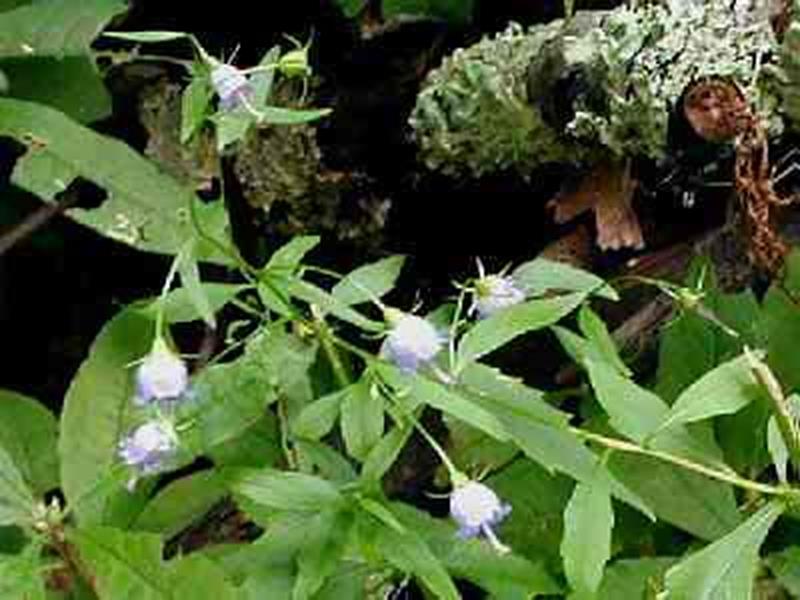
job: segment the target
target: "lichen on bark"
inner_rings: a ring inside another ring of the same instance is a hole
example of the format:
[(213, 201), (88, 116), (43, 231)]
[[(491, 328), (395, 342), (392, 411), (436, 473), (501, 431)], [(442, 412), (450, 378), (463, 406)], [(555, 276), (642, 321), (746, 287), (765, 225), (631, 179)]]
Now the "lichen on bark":
[(537, 167), (550, 162), (592, 163), (601, 157), (614, 159), (639, 154), (658, 161), (667, 155), (670, 114), (690, 84), (706, 76), (728, 79), (740, 87), (773, 134), (782, 128), (776, 69), (764, 67), (778, 55), (779, 44), (767, 18), (729, 8), (729, 3), (713, 0), (699, 6), (689, 3), (674, 13), (657, 4), (599, 12), (580, 12), (569, 21), (558, 21), (524, 30), (516, 24), (494, 38), (485, 38), (467, 49), (457, 50), (427, 77), (410, 119), (424, 164), (452, 175), (468, 174), (478, 177), (487, 173), (510, 169), (527, 178)]

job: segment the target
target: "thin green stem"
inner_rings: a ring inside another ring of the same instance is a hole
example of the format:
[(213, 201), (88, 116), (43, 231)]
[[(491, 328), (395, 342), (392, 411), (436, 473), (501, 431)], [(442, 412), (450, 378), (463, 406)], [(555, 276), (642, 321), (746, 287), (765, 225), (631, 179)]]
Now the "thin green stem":
[(576, 435), (588, 441), (594, 442), (607, 448), (624, 452), (648, 456), (662, 461), (668, 462), (711, 478), (720, 481), (748, 490), (776, 496), (797, 496), (799, 491), (788, 488), (778, 487), (746, 479), (737, 475), (720, 471), (693, 461), (664, 452), (644, 448), (634, 443), (594, 433), (575, 427), (569, 429)]
[(449, 369), (450, 373), (455, 373), (457, 359), (456, 354), (456, 339), (461, 322), (461, 314), (463, 311), (463, 307), (464, 301), (467, 291), (466, 289), (462, 289), (457, 299), (456, 306), (450, 328), (448, 343), (448, 351)]
[(337, 381), (341, 387), (346, 387), (352, 383), (352, 375), (347, 367), (343, 362), (335, 344), (329, 327), (322, 317), (315, 312), (314, 316), (315, 318), (314, 327), (321, 345), (330, 363)]
[(184, 260), (187, 247), (183, 246), (173, 260), (169, 271), (165, 280), (159, 297), (155, 329), (157, 338), (163, 336), (164, 332), (164, 325), (166, 305), (166, 298), (171, 288), (179, 267), (180, 263)]

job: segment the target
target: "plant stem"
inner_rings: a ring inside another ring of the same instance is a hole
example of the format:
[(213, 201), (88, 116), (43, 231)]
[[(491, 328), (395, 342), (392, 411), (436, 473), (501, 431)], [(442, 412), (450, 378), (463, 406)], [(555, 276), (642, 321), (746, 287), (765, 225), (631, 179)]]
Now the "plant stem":
[(321, 345), (330, 363), (337, 381), (341, 387), (346, 387), (352, 383), (352, 376), (348, 368), (343, 362), (334, 342), (333, 337), (327, 324), (322, 316), (318, 315), (316, 311), (312, 310), (315, 320), (314, 327)]
[(753, 481), (734, 474), (723, 472), (696, 462), (661, 451), (647, 449), (628, 441), (605, 436), (574, 427), (569, 428), (576, 435), (588, 441), (594, 442), (608, 448), (634, 454), (640, 454), (668, 462), (711, 478), (748, 490), (759, 492), (764, 494), (780, 496), (797, 496), (799, 491), (789, 488), (778, 487)]

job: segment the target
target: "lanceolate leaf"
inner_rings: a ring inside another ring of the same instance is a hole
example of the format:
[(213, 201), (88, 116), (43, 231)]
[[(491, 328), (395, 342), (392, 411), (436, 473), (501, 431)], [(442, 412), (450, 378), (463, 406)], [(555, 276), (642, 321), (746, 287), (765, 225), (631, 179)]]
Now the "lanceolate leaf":
[[(38, 104), (0, 97), (0, 134), (13, 137), (28, 146), (28, 152), (18, 160), (12, 175), (15, 184), (51, 202), (79, 177), (95, 183), (109, 195), (98, 208), (90, 209), (73, 208), (67, 213), (73, 219), (96, 230), (101, 234), (142, 250), (173, 254), (177, 253), (184, 243), (195, 235), (189, 214), (190, 202), (197, 201), (192, 193), (123, 143), (96, 133), (74, 122), (58, 111)], [(205, 230), (220, 239), (224, 233), (214, 212), (223, 209), (215, 204), (198, 208), (199, 219), (207, 220)], [(203, 247), (198, 256), (207, 261), (216, 252)], [(222, 263), (230, 259), (217, 257)]]
[(568, 264), (541, 258), (520, 265), (512, 273), (513, 279), (530, 295), (539, 295), (554, 291), (591, 292), (603, 297), (613, 300), (619, 299), (614, 289), (600, 278), (590, 272), (578, 269)]
[(357, 304), (380, 298), (392, 289), (405, 261), (403, 256), (395, 255), (358, 268), (350, 273), (332, 289), (332, 295), (340, 301), (346, 304)]
[(458, 370), (463, 369), (466, 365), (499, 348), (519, 335), (551, 325), (570, 313), (582, 303), (586, 297), (586, 292), (568, 294), (551, 298), (537, 299), (513, 306), (475, 324), (463, 337), (458, 348)]
[(359, 460), (363, 461), (384, 433), (384, 403), (382, 395), (371, 393), (370, 386), (366, 381), (352, 386), (351, 392), (344, 397), (341, 408), (341, 428), (346, 447), (349, 455)]
[(600, 585), (605, 564), (611, 556), (611, 535), (614, 519), (607, 479), (601, 477), (586, 483), (578, 482), (564, 513), (564, 537), (562, 541), (561, 548), (566, 576), (578, 598), (592, 598)]
[(278, 510), (308, 512), (334, 508), (341, 503), (342, 497), (334, 485), (321, 478), (301, 473), (268, 469), (242, 470), (232, 483), (232, 488), (237, 492), (264, 506)]
[(758, 554), (760, 546), (774, 523), (784, 510), (783, 504), (776, 501), (765, 506), (729, 534), (700, 551), (693, 554), (670, 569), (667, 573), (665, 582), (666, 586), (665, 600), (751, 600), (753, 581), (758, 564)]
[(753, 375), (746, 356), (742, 355), (715, 368), (693, 384), (680, 395), (659, 428), (663, 430), (675, 425), (692, 422), (723, 414), (733, 414), (760, 396), (760, 388)]

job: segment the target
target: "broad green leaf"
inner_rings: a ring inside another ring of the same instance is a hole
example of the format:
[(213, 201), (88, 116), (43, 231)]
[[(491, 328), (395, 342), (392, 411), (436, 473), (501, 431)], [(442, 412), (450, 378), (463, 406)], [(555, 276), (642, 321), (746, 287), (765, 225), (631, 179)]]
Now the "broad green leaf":
[(163, 540), (167, 540), (201, 517), (226, 495), (227, 489), (223, 477), (214, 470), (198, 472), (176, 480), (158, 492), (147, 504), (132, 526), (133, 530), (160, 534)]
[(383, 395), (376, 393), (372, 393), (368, 382), (361, 382), (351, 387), (351, 392), (344, 396), (341, 406), (341, 421), (340, 425), (342, 434), (348, 454), (354, 458), (363, 462), (371, 450), (381, 438), (384, 432), (384, 404)]
[(53, 57), (17, 57), (0, 60), (0, 67), (10, 83), (10, 95), (16, 99), (37, 102), (59, 110), (80, 123), (92, 123), (111, 115), (111, 98), (97, 69), (88, 57), (75, 56), (60, 59)]
[[(81, 524), (105, 522), (104, 511), (109, 502), (109, 496), (121, 492), (124, 498), (131, 496), (124, 490), (121, 480), (118, 488), (109, 478), (113, 467), (118, 464), (117, 453), (119, 440), (126, 434), (135, 417), (135, 408), (131, 400), (134, 394), (133, 370), (130, 365), (149, 353), (154, 331), (153, 321), (133, 310), (125, 309), (105, 325), (93, 343), (90, 351), (68, 389), (61, 416), (59, 444), (62, 489)], [(112, 489), (99, 489), (106, 480)]]
[(100, 598), (135, 598), (139, 600), (165, 600), (173, 597), (169, 579), (162, 562), (162, 550), (160, 536), (153, 534), (131, 533), (109, 527), (94, 526), (68, 529), (67, 540), (77, 547), (81, 562), (92, 577), (93, 585)]
[(620, 358), (616, 345), (605, 324), (600, 318), (588, 305), (584, 305), (580, 310), (578, 323), (581, 331), (591, 345), (596, 349), (598, 356), (605, 360), (612, 365), (622, 374), (626, 376), (631, 376), (632, 374), (630, 370)]
[(241, 600), (241, 595), (228, 579), (223, 570), (212, 561), (199, 553), (194, 553), (190, 555), (181, 557), (166, 564), (169, 578), (170, 599), (215, 600)]
[(541, 295), (553, 291), (564, 291), (590, 293), (612, 300), (619, 300), (618, 295), (614, 289), (600, 278), (590, 272), (578, 269), (568, 264), (543, 258), (538, 258), (521, 265), (514, 270), (512, 274), (513, 280), (524, 289), (528, 295)]
[(332, 288), (332, 295), (340, 301), (348, 305), (358, 304), (380, 298), (393, 288), (405, 261), (405, 256), (395, 255), (358, 268), (350, 273)]
[(0, 526), (16, 524), (25, 525), (32, 523), (34, 510), (36, 506), (36, 500), (24, 480), (22, 475), (14, 463), (12, 456), (0, 445)]
[(186, 290), (186, 295), (189, 301), (208, 326), (212, 328), (216, 328), (216, 321), (211, 303), (201, 282), (200, 273), (194, 246), (194, 241), (189, 241), (181, 251), (178, 267), (182, 287)]
[[(568, 416), (553, 408), (544, 405), (540, 392), (517, 384), (494, 369), (473, 363), (461, 374), (460, 379), (475, 402), (483, 406), (499, 419), (514, 441), (526, 455), (550, 471), (557, 471), (569, 475), (578, 481), (588, 481), (596, 476), (599, 463), (597, 458), (567, 427)], [(605, 471), (611, 483), (612, 494), (652, 518), (653, 514), (644, 501)]]
[(240, 472), (231, 483), (232, 489), (259, 504), (278, 510), (309, 512), (333, 508), (341, 504), (343, 498), (334, 485), (321, 478), (297, 472), (281, 471), (273, 469), (245, 469)]
[(380, 556), (400, 570), (415, 575), (422, 584), (439, 600), (460, 600), (461, 598), (452, 580), (439, 559), (418, 533), (408, 528), (402, 533), (378, 520), (370, 514), (362, 512), (358, 516), (358, 531), (361, 544)]
[(721, 365), (710, 371), (684, 391), (670, 409), (659, 429), (664, 430), (674, 426), (709, 418), (723, 414), (733, 414), (760, 396), (760, 387), (753, 374), (746, 356), (742, 355)]
[(173, 31), (143, 31), (135, 32), (113, 31), (107, 31), (102, 34), (110, 38), (147, 43), (171, 41), (188, 38), (189, 34), (183, 32)]
[(515, 306), (510, 307), (476, 323), (463, 337), (458, 346), (458, 372), (468, 364), (497, 349), (522, 334), (549, 326), (570, 313), (586, 299), (586, 293), (580, 292), (549, 298), (531, 300)]
[(45, 600), (45, 586), (43, 566), (46, 560), (42, 556), (42, 550), (39, 543), (34, 542), (29, 544), (20, 554), (11, 556), (0, 555), (0, 598), (28, 600)]
[(565, 574), (577, 598), (593, 598), (602, 580), (604, 567), (611, 556), (611, 535), (614, 523), (614, 516), (607, 479), (600, 477), (590, 482), (578, 482), (564, 512), (564, 536), (561, 546)]
[(242, 432), (228, 440), (211, 448), (207, 453), (216, 466), (230, 466), (253, 467), (270, 466), (278, 463), (284, 456), (281, 446), (278, 418), (272, 411), (265, 411), (259, 419)]
[[(74, 208), (68, 212), (68, 216), (106, 236), (141, 250), (176, 254), (186, 241), (195, 235), (189, 215), (190, 202), (196, 201), (194, 194), (120, 141), (100, 135), (76, 123), (58, 111), (38, 104), (0, 97), (0, 134), (13, 137), (28, 147), (27, 153), (17, 161), (11, 178), (14, 183), (50, 202), (77, 178), (82, 177), (101, 187), (108, 195), (100, 207), (89, 209)], [(197, 208), (201, 219), (216, 219), (220, 203)], [(211, 259), (213, 253), (204, 249), (200, 256), (205, 260)], [(211, 233), (219, 238), (224, 233), (216, 228)], [(217, 257), (224, 262), (230, 259)]]
[(327, 395), (304, 407), (292, 424), (292, 431), (296, 436), (313, 440), (318, 440), (326, 435), (333, 429), (339, 416), (342, 403), (352, 392), (352, 386), (343, 389)]
[(304, 257), (320, 243), (320, 236), (297, 236), (274, 252), (265, 266), (263, 272), (276, 275), (287, 276), (295, 273)]
[(606, 568), (602, 584), (597, 595), (597, 600), (613, 600), (653, 598), (656, 590), (660, 589), (660, 582), (667, 569), (676, 562), (674, 558), (662, 557), (650, 558), (630, 559), (617, 561)]
[(29, 397), (6, 390), (0, 390), (0, 446), (6, 450), (27, 483), (36, 495), (40, 496), (59, 486), (57, 445), (58, 427), (55, 417), (44, 405)]
[(61, 57), (88, 53), (90, 45), (101, 30), (114, 16), (127, 10), (126, 4), (121, 0), (83, 0), (77, 4), (71, 0), (49, 0), (45, 2), (38, 2), (3, 13), (0, 23), (0, 56), (50, 56)]
[(666, 419), (669, 409), (665, 402), (655, 395), (619, 373), (606, 363), (590, 360), (587, 365), (590, 378), (597, 399), (609, 416), (609, 422), (616, 431), (638, 443), (655, 449), (669, 452), (729, 470), (721, 460), (721, 453), (711, 440), (705, 440), (689, 432), (685, 427), (677, 426), (659, 432), (659, 427)]
[(498, 440), (503, 441), (509, 440), (509, 436), (500, 421), (490, 412), (452, 388), (440, 384), (420, 375), (406, 375), (394, 367), (387, 364), (380, 364), (376, 368), (383, 378), (397, 390), (402, 390), (415, 400), (426, 404), (458, 418)]
[(318, 592), (329, 577), (333, 575), (347, 544), (350, 531), (353, 521), (353, 514), (348, 511), (326, 511), (320, 514), (319, 525), (310, 531), (305, 546), (299, 553), (297, 558), (298, 572), (293, 592), (293, 599), (298, 600), (304, 600), (311, 597)]
[(628, 454), (617, 453), (609, 458), (608, 468), (616, 479), (642, 499), (658, 518), (706, 540), (718, 539), (736, 527), (741, 521), (733, 491), (728, 485), (653, 458)]
[(800, 597), (800, 546), (794, 545), (779, 552), (771, 554), (765, 557), (765, 562), (780, 584), (789, 592), (790, 596), (796, 597)]
[[(405, 528), (418, 534), (452, 576), (468, 580), (485, 589), (495, 598), (515, 598), (524, 599), (542, 595), (560, 593), (559, 586), (548, 573), (541, 562), (532, 562), (516, 554), (516, 547), (512, 554), (500, 555), (483, 540), (458, 540), (455, 524), (443, 519), (436, 519), (406, 504), (394, 503), (390, 507)], [(507, 528), (505, 523), (499, 527), (499, 535), (506, 542), (505, 532)]]
[(777, 501), (773, 501), (762, 508), (728, 535), (693, 554), (668, 570), (665, 579), (665, 599), (673, 600), (751, 600), (753, 581), (759, 561), (759, 548), (774, 523), (784, 510), (783, 504)]
[(328, 108), (304, 110), (296, 109), (291, 109), (273, 106), (267, 106), (259, 108), (263, 122), (268, 124), (277, 125), (287, 125), (307, 123), (315, 121), (330, 114), (332, 110)]

